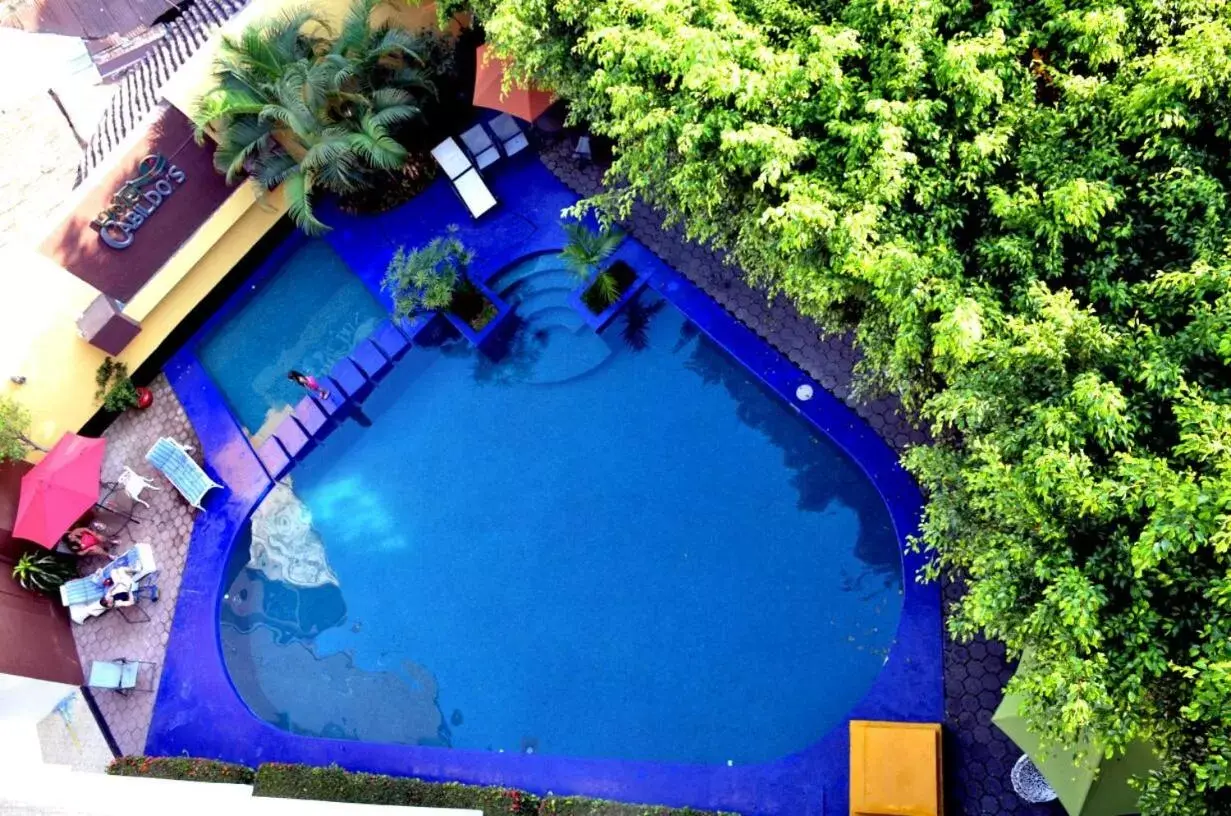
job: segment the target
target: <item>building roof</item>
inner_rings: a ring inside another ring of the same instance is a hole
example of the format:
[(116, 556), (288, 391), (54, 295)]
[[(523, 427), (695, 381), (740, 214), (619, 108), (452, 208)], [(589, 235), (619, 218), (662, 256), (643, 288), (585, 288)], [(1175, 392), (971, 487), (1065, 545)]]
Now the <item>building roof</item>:
[(4, 21), (5, 25), (31, 31), (59, 34), (87, 40), (96, 40), (119, 34), (124, 34), (152, 26), (162, 17), (173, 11), (178, 4), (172, 0), (52, 0), (34, 0), (20, 8)]
[(196, 0), (184, 8), (181, 15), (165, 26), (165, 35), (151, 46), (143, 57), (123, 71), (110, 105), (103, 115), (94, 133), (90, 136), (78, 168), (77, 185), (114, 150), (160, 101), (160, 89), (175, 72), (210, 36), (219, 26), (245, 5), (246, 0)]

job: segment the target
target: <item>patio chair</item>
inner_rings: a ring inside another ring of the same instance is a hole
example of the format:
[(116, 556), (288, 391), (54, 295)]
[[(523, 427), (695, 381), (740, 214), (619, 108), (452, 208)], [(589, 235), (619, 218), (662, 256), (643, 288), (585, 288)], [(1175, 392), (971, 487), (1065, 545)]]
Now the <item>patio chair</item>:
[(475, 165), (481, 170), (498, 161), (500, 157), (500, 152), (485, 128), (481, 124), (477, 124), (461, 134), (461, 139), (466, 148), (474, 159)]
[(192, 449), (170, 438), (162, 437), (154, 444), (146, 455), (146, 460), (163, 474), (189, 503), (196, 509), (203, 509), (201, 503), (207, 492), (211, 489), (223, 487), (211, 479), (189, 455)]
[(511, 157), (529, 146), (528, 138), (512, 116), (503, 112), (488, 123), (491, 130), (499, 141), (506, 156)]
[(62, 605), (69, 607), (70, 616), (75, 623), (82, 624), (88, 619), (108, 610), (100, 603), (106, 592), (105, 581), (113, 570), (122, 567), (133, 570), (134, 576), (134, 593), (140, 590), (140, 581), (157, 570), (151, 545), (145, 542), (137, 544), (88, 576), (66, 582), (60, 589)]
[[(122, 659), (114, 661), (93, 661), (87, 683), (90, 688), (112, 690), (126, 696), (133, 691), (154, 692), (154, 679), (153, 675), (157, 668), (157, 663), (131, 659)], [(140, 667), (144, 665), (151, 668), (148, 688), (139, 685)]]
[(140, 495), (144, 490), (148, 489), (157, 491), (161, 489), (150, 480), (142, 476), (126, 466), (123, 470), (116, 482), (117, 487), (123, 490), (133, 501), (141, 504), (148, 508), (150, 503), (142, 499)]
[(475, 168), (455, 140), (450, 137), (444, 140), (431, 151), (434, 158), (448, 177), (455, 190), (473, 217), (477, 219), (495, 206), (497, 202)]
[(573, 155), (574, 159), (579, 166), (587, 166), (592, 162), (593, 156), (590, 137), (587, 135), (579, 136)]

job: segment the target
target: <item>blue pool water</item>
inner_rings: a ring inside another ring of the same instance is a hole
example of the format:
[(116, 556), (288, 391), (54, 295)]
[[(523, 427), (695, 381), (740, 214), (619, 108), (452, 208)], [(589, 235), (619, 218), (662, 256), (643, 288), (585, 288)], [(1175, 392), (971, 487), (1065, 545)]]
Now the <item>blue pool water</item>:
[(198, 356), (227, 397), (236, 416), (251, 435), (256, 433), (303, 397), (303, 391), (286, 377), (291, 368), (319, 376), (326, 373), (386, 317), (377, 300), (324, 241), (312, 240), (299, 245), (268, 279), (259, 284), (245, 307), (215, 328), (198, 347)]
[[(901, 568), (897, 542), (883, 500), (854, 463), (692, 325), (675, 307), (648, 290), (599, 336), (566, 303), (573, 284), (554, 256), (543, 256), (502, 273), (492, 285), (516, 306), (520, 324), (496, 361), (457, 339), (411, 350), (362, 406), (369, 423), (345, 422), (299, 465), (259, 510), (233, 557), (221, 613), (224, 655), (240, 695), (258, 715), (291, 731), (335, 737), (497, 751), (698, 763), (760, 763), (802, 750), (840, 721), (876, 678), (892, 643), (901, 606)], [(275, 290), (255, 292), (247, 310), (272, 311)], [(223, 330), (239, 344), (250, 335)]]

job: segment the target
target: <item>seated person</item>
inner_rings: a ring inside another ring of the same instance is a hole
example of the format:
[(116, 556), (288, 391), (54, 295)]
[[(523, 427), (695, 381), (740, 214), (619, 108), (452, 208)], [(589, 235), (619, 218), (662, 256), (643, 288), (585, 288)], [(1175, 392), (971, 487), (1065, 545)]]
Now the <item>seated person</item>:
[(84, 527), (78, 527), (66, 534), (65, 541), (70, 550), (74, 553), (80, 555), (106, 554), (108, 548), (113, 542), (90, 528)]
[(135, 604), (135, 571), (125, 567), (119, 567), (112, 570), (103, 583), (107, 590), (100, 602), (104, 608), (126, 607)]

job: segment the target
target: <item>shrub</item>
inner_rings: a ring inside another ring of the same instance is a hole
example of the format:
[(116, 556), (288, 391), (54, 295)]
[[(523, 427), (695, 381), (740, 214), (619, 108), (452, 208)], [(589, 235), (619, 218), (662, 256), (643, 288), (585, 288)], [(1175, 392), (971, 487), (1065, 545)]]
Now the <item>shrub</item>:
[[(267, 189), (282, 186), (291, 218), (304, 232), (319, 233), (328, 229), (314, 214), (315, 195), (322, 190), (353, 197), (361, 206), (382, 203), (381, 189), (399, 185), (412, 195), (431, 177), (426, 171), (403, 172), (411, 156), (405, 145), (418, 142), (416, 131), (423, 130), (423, 108), (436, 94), (435, 77), (453, 69), (439, 37), (429, 32), (412, 33), (398, 26), (376, 22), (381, 0), (353, 0), (336, 35), (309, 9), (297, 9), (250, 23), (239, 36), (223, 35), (212, 88), (200, 100), (193, 115), (198, 142), (209, 134), (218, 136), (215, 165), (232, 182), (251, 174)], [(384, 204), (405, 200), (400, 192)]]
[(112, 412), (119, 413), (138, 404), (138, 395), (134, 384), (128, 376), (128, 370), (125, 363), (116, 361), (109, 356), (104, 358), (96, 373), (96, 400), (101, 401), (105, 409)]
[(53, 596), (58, 594), (60, 586), (75, 576), (75, 564), (51, 552), (24, 552), (12, 569), (12, 576), (24, 589)]
[(9, 398), (0, 396), (0, 462), (23, 459), (28, 449), (45, 450), (30, 440), (27, 435), (31, 421), (29, 413), (17, 402)]
[(721, 816), (709, 811), (704, 811), (687, 808), (674, 808), (637, 804), (630, 804), (579, 797), (566, 797), (548, 796), (542, 802), (538, 812), (540, 816)]
[(388, 805), (476, 809), (489, 816), (721, 816), (705, 811), (625, 804), (579, 797), (548, 797), (542, 800), (533, 794), (515, 789), (429, 782), (423, 780), (362, 773), (351, 773), (337, 767), (319, 768), (288, 764), (268, 763), (257, 770), (255, 794), (262, 796)]
[(395, 317), (407, 319), (423, 313), (447, 308), (456, 313), (478, 330), (496, 315), (495, 308), (474, 285), (469, 276), (469, 266), (474, 256), (456, 236), (457, 226), (450, 226), (447, 234), (436, 238), (423, 247), (407, 252), (406, 247), (399, 247), (387, 268), (381, 287), (393, 297)]
[(244, 784), (252, 784), (255, 777), (254, 771), (246, 766), (213, 760), (177, 757), (124, 756), (113, 760), (106, 771), (110, 774), (121, 776), (133, 776), (175, 780)]

